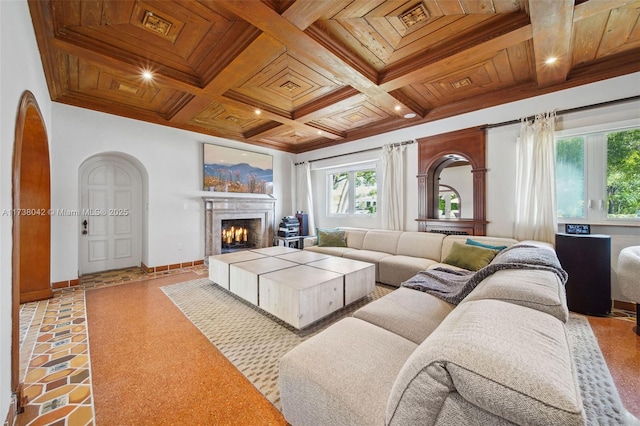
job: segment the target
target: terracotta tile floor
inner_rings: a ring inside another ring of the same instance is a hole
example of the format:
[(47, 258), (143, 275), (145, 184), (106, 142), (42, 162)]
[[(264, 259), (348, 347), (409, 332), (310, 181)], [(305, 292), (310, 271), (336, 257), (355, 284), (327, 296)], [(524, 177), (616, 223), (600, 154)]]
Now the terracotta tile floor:
[(21, 374), (24, 379), (24, 395), (30, 400), (24, 412), (18, 416), (16, 424), (33, 426), (42, 425), (94, 425), (94, 411), (91, 384), (91, 371), (85, 310), (85, 290), (151, 279), (189, 271), (206, 276), (208, 271), (204, 265), (149, 274), (143, 272), (139, 267), (82, 276), (80, 286), (55, 290), (53, 299), (23, 304), (20, 310), (20, 320)]
[[(21, 305), (20, 318), (21, 372), (24, 378), (24, 391), (29, 400), (24, 412), (18, 416), (16, 424), (33, 426), (42, 425), (94, 425), (94, 410), (91, 383), (91, 369), (85, 311), (85, 290), (166, 276), (190, 270), (200, 275), (207, 275), (206, 266), (200, 266), (148, 274), (137, 268), (133, 268), (83, 276), (79, 286), (54, 291), (54, 297), (47, 301), (29, 303)], [(616, 347), (623, 345), (632, 358), (631, 374), (637, 377), (640, 364), (640, 337), (630, 331), (635, 320), (635, 313), (615, 309), (610, 318), (590, 318), (590, 322), (598, 338), (623, 400), (631, 412), (636, 416), (640, 416), (640, 402), (635, 395), (636, 383), (625, 382), (629, 375), (628, 364), (630, 359), (626, 356), (623, 361), (618, 361), (609, 343), (616, 341)]]

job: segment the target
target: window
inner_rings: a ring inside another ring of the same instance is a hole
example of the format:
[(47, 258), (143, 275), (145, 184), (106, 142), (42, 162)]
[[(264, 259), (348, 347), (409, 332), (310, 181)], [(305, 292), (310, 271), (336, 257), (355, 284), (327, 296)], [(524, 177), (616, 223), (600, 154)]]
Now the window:
[(589, 221), (640, 221), (640, 127), (633, 127), (556, 137), (556, 182), (558, 217), (560, 221), (569, 222), (575, 219)]
[(329, 202), (327, 203), (329, 210), (328, 215), (374, 215), (377, 210), (377, 188), (376, 169), (367, 169), (336, 172), (328, 174)]

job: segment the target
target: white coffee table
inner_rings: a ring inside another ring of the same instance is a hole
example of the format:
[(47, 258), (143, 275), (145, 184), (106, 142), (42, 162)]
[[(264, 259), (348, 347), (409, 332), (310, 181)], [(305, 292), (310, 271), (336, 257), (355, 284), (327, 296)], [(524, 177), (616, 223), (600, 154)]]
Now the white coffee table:
[(301, 329), (343, 307), (344, 293), (343, 275), (335, 272), (312, 267), (305, 265), (301, 265), (264, 274), (260, 276), (259, 296), (259, 307), (296, 328)]
[(273, 246), (264, 248), (256, 249), (251, 249), (250, 252), (258, 253), (267, 256), (274, 256), (281, 255), (289, 253), (299, 252), (301, 250), (297, 249), (283, 246)]
[(209, 279), (215, 283), (228, 290), (229, 290), (229, 266), (234, 263), (252, 260), (266, 257), (265, 255), (251, 251), (247, 250), (217, 255), (213, 255), (209, 257)]
[(264, 257), (258, 259), (235, 263), (230, 265), (229, 286), (229, 290), (233, 293), (253, 304), (259, 306), (259, 299), (258, 301), (260, 276), (266, 273), (296, 266), (299, 264), (274, 257)]
[(295, 252), (289, 253), (276, 256), (277, 258), (295, 262), (300, 264), (304, 264), (320, 260), (321, 260), (332, 256), (330, 255), (310, 251), (298, 250)]
[(331, 256), (314, 262), (307, 263), (307, 266), (314, 267), (339, 273), (344, 275), (344, 305), (346, 306), (375, 291), (375, 264), (351, 259), (347, 259), (340, 257)]

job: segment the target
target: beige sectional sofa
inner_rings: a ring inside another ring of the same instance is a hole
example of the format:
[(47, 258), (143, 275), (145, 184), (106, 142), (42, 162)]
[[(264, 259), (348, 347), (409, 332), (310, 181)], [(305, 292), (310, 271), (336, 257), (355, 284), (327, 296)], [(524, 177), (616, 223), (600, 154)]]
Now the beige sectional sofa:
[[(498, 271), (486, 278), (456, 306), (427, 293), (404, 287), (399, 288), (356, 311), (354, 315), (339, 321), (296, 347), (280, 360), (279, 382), (284, 417), (293, 425), (510, 425), (514, 424), (581, 425), (587, 422), (565, 326), (569, 315), (562, 281), (556, 273), (546, 270), (511, 269)], [(380, 281), (396, 285), (416, 268), (432, 267), (444, 259), (454, 241), (465, 241), (466, 237), (383, 231), (354, 231), (348, 233), (348, 247), (322, 251), (376, 263)], [(482, 238), (485, 242), (513, 244), (513, 240)], [(540, 250), (554, 250), (549, 246), (540, 244)], [(432, 247), (424, 247), (427, 240)], [(311, 250), (323, 249), (306, 246)]]
[[(387, 285), (398, 286), (403, 282), (414, 276), (419, 271), (443, 265), (441, 263), (448, 255), (455, 241), (464, 244), (468, 236), (446, 235), (437, 233), (350, 228), (339, 228), (345, 232), (346, 247), (319, 247), (316, 243), (316, 237), (306, 238), (303, 249), (373, 263), (376, 267), (376, 281)], [(506, 238), (479, 236), (469, 238), (488, 244), (509, 246), (515, 244), (517, 240)]]

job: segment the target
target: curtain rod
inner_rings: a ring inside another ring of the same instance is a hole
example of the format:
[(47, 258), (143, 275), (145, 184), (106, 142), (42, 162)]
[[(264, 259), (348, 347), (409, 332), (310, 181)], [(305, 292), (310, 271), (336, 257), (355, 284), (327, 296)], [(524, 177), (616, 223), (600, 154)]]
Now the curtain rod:
[[(556, 111), (556, 115), (560, 115), (575, 112), (588, 110), (606, 106), (615, 104), (628, 102), (640, 99), (640, 95), (609, 101), (588, 105), (567, 109), (559, 111)], [(482, 127), (485, 129), (500, 127), (508, 125), (520, 123), (522, 119), (516, 119), (512, 120), (506, 121), (500, 123), (488, 124)], [(533, 116), (531, 117), (525, 117), (526, 120), (536, 118)]]
[[(358, 154), (382, 149), (382, 147), (374, 147), (376, 148), (371, 148), (344, 154), (340, 154), (312, 160), (308, 160), (309, 163), (319, 161), (336, 158), (348, 155)], [(401, 146), (415, 143), (415, 139), (401, 142), (389, 144), (391, 146)], [(302, 162), (294, 163), (295, 166), (306, 163), (304, 161)]]

